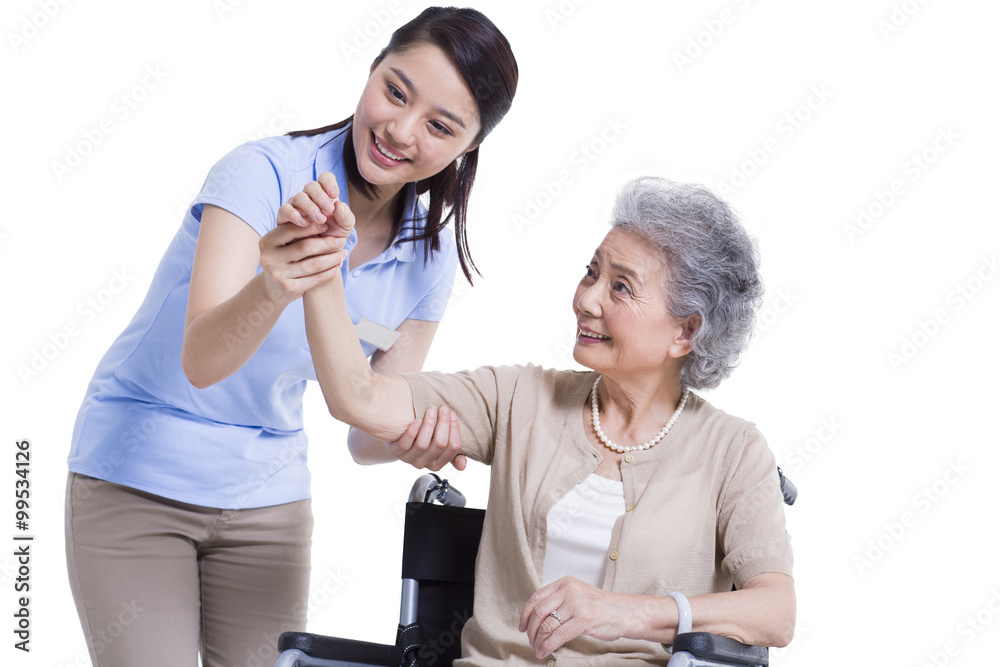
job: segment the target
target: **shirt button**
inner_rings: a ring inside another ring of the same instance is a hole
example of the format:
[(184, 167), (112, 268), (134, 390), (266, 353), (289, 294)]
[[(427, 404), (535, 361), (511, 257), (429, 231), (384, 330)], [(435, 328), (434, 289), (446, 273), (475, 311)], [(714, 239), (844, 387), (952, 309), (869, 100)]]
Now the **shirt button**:
[(555, 667), (556, 662), (555, 659), (549, 659), (547, 663), (547, 667)]
[(362, 272), (359, 268), (352, 273), (353, 277), (359, 277), (361, 274)]
[(630, 453), (625, 455), (624, 459), (626, 463), (630, 463), (632, 462), (634, 458), (633, 454)]
[(618, 551), (617, 550), (613, 550), (610, 554), (610, 559), (614, 561), (618, 559), (619, 555)]
[(635, 505), (630, 504), (629, 506), (628, 504), (626, 511), (628, 512), (632, 511), (635, 507)]

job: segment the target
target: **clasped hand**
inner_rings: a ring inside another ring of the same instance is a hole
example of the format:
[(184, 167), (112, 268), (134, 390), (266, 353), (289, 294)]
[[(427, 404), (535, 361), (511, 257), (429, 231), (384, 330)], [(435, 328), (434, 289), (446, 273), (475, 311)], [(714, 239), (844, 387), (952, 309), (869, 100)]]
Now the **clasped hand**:
[(530, 597), (521, 613), (519, 630), (526, 633), (529, 644), (540, 660), (573, 639), (585, 635), (604, 641), (613, 641), (626, 636), (635, 630), (634, 624), (637, 620), (637, 611), (626, 595), (603, 590), (571, 576), (566, 576), (541, 588)]
[(355, 223), (355, 218), (349, 207), (339, 199), (339, 186), (333, 173), (324, 172), (306, 186), (278, 209), (275, 228), (260, 238), (259, 244), (261, 265), (268, 294), (277, 304), (284, 305), (293, 301), (310, 289), (333, 278), (348, 254), (344, 247)]

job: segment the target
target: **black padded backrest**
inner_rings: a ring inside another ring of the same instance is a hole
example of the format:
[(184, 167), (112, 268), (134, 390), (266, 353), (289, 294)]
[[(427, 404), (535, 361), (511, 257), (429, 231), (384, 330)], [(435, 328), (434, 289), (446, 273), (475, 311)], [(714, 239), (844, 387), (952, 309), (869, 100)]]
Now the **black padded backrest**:
[(429, 580), (443, 582), (472, 584), (474, 580), (475, 562), (481, 536), (485, 510), (444, 506), (418, 502), (411, 502), (406, 504), (402, 569), (402, 577), (422, 581)]
[(402, 577), (419, 581), (417, 616), (424, 642), (417, 653), (418, 664), (428, 667), (446, 667), (461, 655), (461, 633), (473, 610), (473, 585), (476, 559), (485, 515), (485, 510), (444, 506), (418, 502), (407, 503), (404, 534)]

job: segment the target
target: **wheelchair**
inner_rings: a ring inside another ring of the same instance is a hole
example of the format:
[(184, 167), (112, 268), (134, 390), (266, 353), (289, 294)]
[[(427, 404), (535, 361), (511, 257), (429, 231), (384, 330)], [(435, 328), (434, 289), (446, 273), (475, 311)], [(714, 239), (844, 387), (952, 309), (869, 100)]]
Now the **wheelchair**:
[[(424, 474), (416, 480), (406, 504), (403, 552), (401, 608), (396, 644), (389, 645), (297, 632), (285, 632), (279, 637), (277, 667), (363, 667), (369, 665), (389, 667), (449, 667), (461, 654), (461, 630), (472, 614), (474, 569), (486, 510), (465, 507), (465, 497), (436, 474)], [(681, 619), (668, 667), (768, 667), (768, 648), (745, 645), (733, 639), (702, 632), (691, 632), (691, 618)], [(792, 506), (798, 491), (778, 467), (779, 480), (785, 503)]]

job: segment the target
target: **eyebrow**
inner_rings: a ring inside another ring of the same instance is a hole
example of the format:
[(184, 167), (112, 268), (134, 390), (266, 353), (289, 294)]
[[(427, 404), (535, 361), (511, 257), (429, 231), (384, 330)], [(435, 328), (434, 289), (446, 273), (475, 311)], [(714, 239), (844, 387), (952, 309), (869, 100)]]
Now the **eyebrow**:
[[(443, 107), (438, 106), (434, 108), (439, 113), (456, 123), (464, 129), (466, 129), (466, 126), (462, 119)], [(402, 81), (405, 86), (415, 93), (418, 92), (411, 80), (399, 69), (394, 67), (390, 67), (390, 70), (396, 74)]]
[[(627, 276), (640, 285), (643, 283), (641, 276), (632, 268), (617, 262), (610, 262), (609, 267), (619, 273)], [(596, 249), (594, 254), (597, 259), (600, 259), (600, 250)]]

